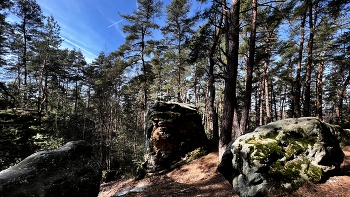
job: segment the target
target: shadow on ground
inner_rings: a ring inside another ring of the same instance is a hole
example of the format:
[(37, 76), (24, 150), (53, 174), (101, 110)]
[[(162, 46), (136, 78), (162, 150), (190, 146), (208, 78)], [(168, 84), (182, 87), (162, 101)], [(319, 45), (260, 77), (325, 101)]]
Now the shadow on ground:
[(130, 193), (122, 196), (126, 197), (161, 197), (165, 196), (169, 197), (186, 196), (200, 196), (204, 197), (223, 196), (239, 196), (234, 194), (231, 186), (221, 175), (217, 174), (212, 177), (208, 179), (201, 182), (192, 183), (186, 184), (177, 182), (170, 178), (163, 179), (162, 183), (158, 183), (156, 182), (152, 183), (152, 185), (142, 192), (138, 193)]
[[(155, 176), (149, 177), (139, 181), (130, 180), (126, 182), (119, 183), (114, 186), (107, 192), (101, 192), (99, 197), (110, 197), (123, 190), (130, 188), (141, 187), (145, 185), (150, 185), (144, 191), (137, 193), (128, 193), (122, 197), (175, 197), (179, 196), (184, 197), (192, 197), (196, 196), (209, 197), (238, 197), (238, 195), (234, 193), (232, 187), (226, 179), (220, 174), (216, 170), (218, 163), (217, 153), (210, 153), (210, 154), (172, 171), (164, 175)], [(338, 174), (332, 176), (323, 183), (317, 184), (308, 183), (293, 193), (284, 197), (350, 197), (350, 146), (348, 146), (343, 149), (345, 156), (344, 161)]]

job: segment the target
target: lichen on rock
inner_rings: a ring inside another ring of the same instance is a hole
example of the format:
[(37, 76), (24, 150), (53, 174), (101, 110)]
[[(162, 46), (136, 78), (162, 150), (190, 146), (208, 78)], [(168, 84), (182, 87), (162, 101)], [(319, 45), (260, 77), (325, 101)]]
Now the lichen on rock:
[(295, 190), (301, 186), (307, 181), (315, 183), (319, 182), (330, 173), (338, 169), (344, 158), (344, 155), (339, 145), (342, 141), (342, 136), (336, 134), (339, 129), (335, 126), (324, 123), (317, 119), (310, 117), (311, 118), (288, 119), (274, 122), (257, 128), (241, 136), (230, 144), (223, 156), (218, 169), (233, 186), (233, 189), (242, 196), (257, 196), (267, 194), (273, 191), (284, 192), (290, 192)]

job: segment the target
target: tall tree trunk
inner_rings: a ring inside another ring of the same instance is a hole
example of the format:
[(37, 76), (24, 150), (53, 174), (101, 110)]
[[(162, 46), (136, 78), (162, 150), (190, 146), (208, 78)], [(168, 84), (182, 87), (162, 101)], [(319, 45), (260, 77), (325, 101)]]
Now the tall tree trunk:
[(182, 102), (181, 95), (181, 79), (182, 69), (181, 71), (182, 67), (182, 60), (181, 55), (182, 51), (181, 44), (181, 38), (180, 31), (181, 33), (181, 28), (178, 24), (178, 36), (179, 34), (178, 43), (178, 47), (177, 45), (178, 49), (178, 77), (177, 81), (178, 79), (177, 90), (177, 100), (178, 102)]
[[(17, 88), (18, 88), (17, 92), (18, 90), (18, 96), (20, 96), (21, 82), (22, 82), (21, 79), (21, 67), (19, 62), (17, 65), (17, 74), (18, 84), (17, 82), (18, 86)], [(23, 99), (20, 98), (16, 98), (21, 101)]]
[(270, 39), (272, 32), (269, 31), (268, 28), (265, 28), (266, 34), (266, 46), (265, 50), (266, 56), (264, 63), (263, 75), (263, 79), (265, 91), (265, 103), (266, 119), (266, 123), (272, 122), (271, 121), (271, 111), (269, 99), (269, 88), (268, 75), (268, 71), (270, 60), (270, 51), (271, 51), (269, 46), (270, 42)]
[(341, 87), (339, 88), (338, 93), (338, 102), (336, 104), (336, 110), (335, 108), (336, 114), (336, 120), (335, 120), (337, 124), (341, 122), (342, 118), (343, 102), (345, 95), (347, 86), (349, 85), (350, 79), (350, 75), (349, 73)]
[(266, 119), (266, 123), (272, 122), (271, 121), (271, 111), (269, 97), (269, 89), (268, 78), (267, 74), (268, 62), (265, 62), (264, 65), (264, 71), (263, 75), (264, 81), (263, 79), (264, 84), (265, 98), (265, 103)]
[(286, 93), (287, 85), (285, 85), (285, 88), (283, 88), (282, 92), (284, 92), (282, 95), (282, 97), (280, 103), (280, 111), (279, 115), (280, 113), (279, 117), (281, 120), (284, 119), (284, 108), (286, 107), (284, 107), (286, 99), (286, 95), (287, 97)]
[[(317, 0), (313, 6), (313, 1), (309, 1), (308, 10), (309, 8), (309, 26), (310, 30), (309, 31), (308, 52), (307, 62), (306, 69), (305, 88), (305, 92), (304, 107), (303, 116), (306, 117), (310, 116), (310, 109), (311, 89), (311, 76), (313, 60), (313, 53), (314, 37), (314, 33), (316, 25), (317, 17)], [(313, 10), (314, 7), (314, 12)]]
[[(195, 64), (194, 73), (194, 77), (193, 92), (193, 101), (194, 105), (197, 105), (197, 100), (198, 102), (197, 97), (198, 97), (197, 94), (198, 77), (197, 72), (197, 67)], [(186, 99), (186, 104), (188, 102), (190, 102), (191, 99), (190, 96), (188, 96), (189, 98)], [(188, 99), (188, 101), (187, 100)]]
[[(42, 65), (42, 67), (39, 76), (39, 82), (38, 87), (39, 85), (38, 93), (38, 97), (37, 110), (39, 118), (39, 124), (41, 124), (41, 118), (43, 109), (43, 105), (46, 101), (47, 98), (46, 97), (45, 89), (43, 88), (47, 85), (44, 86), (43, 84), (44, 80), (44, 74), (46, 67), (45, 69), (46, 62), (46, 58), (44, 58)], [(46, 75), (45, 78), (46, 80)]]
[(143, 137), (146, 143), (147, 139), (147, 121), (146, 119), (147, 117), (148, 92), (148, 88), (147, 77), (148, 71), (146, 67), (145, 56), (144, 58), (145, 42), (145, 28), (146, 27), (142, 26), (141, 41), (141, 58), (143, 74), (143, 103), (141, 107), (142, 107), (143, 117), (143, 122), (142, 127), (143, 133)]
[(208, 93), (209, 91), (208, 99), (209, 103), (208, 101), (209, 114), (211, 118), (212, 123), (212, 137), (213, 141), (217, 142), (219, 139), (218, 119), (218, 115), (215, 108), (215, 97), (216, 91), (215, 93), (215, 88), (214, 67), (215, 63), (213, 59), (214, 58), (210, 58), (209, 72), (208, 81)]
[(276, 118), (271, 118), (270, 122), (271, 121), (278, 120), (277, 107), (276, 95), (274, 89), (273, 85), (271, 83), (270, 87), (271, 91), (271, 98), (272, 104), (270, 105), (273, 105), (274, 111), (274, 117)]
[(259, 99), (259, 115), (260, 113), (259, 120), (259, 126), (264, 124), (264, 112), (263, 108), (264, 94), (264, 83), (260, 83), (260, 87), (259, 90), (260, 94)]
[(301, 36), (299, 46), (298, 56), (297, 69), (296, 73), (294, 98), (295, 102), (294, 103), (294, 107), (293, 118), (299, 118), (301, 115), (301, 108), (300, 104), (301, 98), (301, 67), (303, 55), (303, 49), (305, 37), (305, 30), (306, 14), (306, 10), (303, 16), (302, 15), (301, 24)]
[[(249, 57), (246, 72), (246, 80), (245, 91), (244, 104), (242, 112), (242, 115), (240, 123), (240, 134), (241, 134), (247, 130), (249, 125), (248, 121), (251, 104), (252, 87), (253, 71), (254, 66), (255, 62), (255, 53), (256, 33), (257, 13), (257, 0), (253, 0), (252, 3), (252, 8), (253, 10), (252, 14), (251, 31), (249, 41)], [(237, 137), (239, 136), (234, 136)]]
[(318, 65), (317, 83), (317, 89), (316, 106), (316, 117), (321, 120), (323, 120), (322, 106), (323, 88), (323, 80), (322, 82), (324, 67), (324, 61), (321, 61)]
[(74, 110), (74, 114), (77, 115), (78, 107), (78, 78), (75, 82), (75, 99)]
[(45, 84), (44, 87), (44, 93), (43, 91), (45, 98), (45, 111), (48, 112), (49, 110), (49, 101), (48, 86), (48, 74), (49, 76), (47, 69), (46, 71), (44, 83)]
[[(219, 26), (215, 32), (214, 36), (214, 40), (213, 44), (210, 49), (209, 54), (209, 62), (208, 83), (208, 91), (209, 95), (208, 102), (209, 113), (211, 118), (212, 123), (212, 138), (214, 142), (217, 142), (219, 139), (218, 115), (215, 107), (215, 97), (216, 93), (215, 88), (215, 82), (214, 69), (215, 63), (214, 56), (218, 46), (222, 30), (222, 26), (220, 25)], [(224, 18), (225, 12), (225, 6), (226, 1), (222, 1), (221, 3), (222, 11), (220, 15), (219, 24), (221, 24)]]
[[(290, 109), (291, 113), (290, 116), (287, 112), (287, 117), (294, 117), (295, 107), (296, 99), (295, 90), (296, 88), (294, 87), (295, 83), (295, 81), (292, 82), (292, 83), (285, 86), (285, 92), (288, 92), (289, 92), (289, 93), (285, 93), (285, 98), (287, 104), (289, 99), (286, 99), (290, 97)], [(293, 72), (292, 74), (293, 67), (291, 59), (290, 58), (288, 65), (289, 65), (288, 70), (288, 75), (289, 79), (293, 79)], [(289, 86), (290, 88), (290, 92), (289, 91), (288, 88)]]
[(259, 94), (260, 96), (259, 91), (258, 85), (257, 83), (255, 90), (255, 97), (254, 95), (255, 101), (255, 108), (254, 110), (256, 114), (255, 115), (255, 126), (258, 126), (259, 125), (258, 120), (260, 116), (259, 107)]
[(24, 85), (26, 88), (27, 84), (27, 77), (28, 73), (27, 68), (27, 37), (26, 24), (26, 20), (24, 17), (23, 22), (22, 30), (23, 32), (23, 47), (22, 62), (24, 70)]
[[(27, 64), (27, 37), (26, 24), (26, 20), (24, 17), (23, 22), (22, 28), (23, 34), (23, 46), (22, 63), (24, 71), (24, 85), (23, 83), (24, 91), (23, 93), (24, 97), (23, 101), (24, 106), (23, 107), (27, 108), (28, 99), (27, 86), (27, 79), (28, 75)], [(20, 89), (19, 91), (21, 91)]]
[(223, 113), (221, 125), (221, 130), (219, 142), (219, 160), (220, 160), (225, 150), (227, 145), (231, 142), (232, 138), (233, 115), (236, 109), (236, 84), (238, 64), (239, 34), (239, 18), (240, 4), (240, 0), (232, 0), (230, 9), (227, 13), (227, 17), (225, 19), (226, 41), (226, 45), (227, 63), (225, 77), (224, 97), (223, 104)]

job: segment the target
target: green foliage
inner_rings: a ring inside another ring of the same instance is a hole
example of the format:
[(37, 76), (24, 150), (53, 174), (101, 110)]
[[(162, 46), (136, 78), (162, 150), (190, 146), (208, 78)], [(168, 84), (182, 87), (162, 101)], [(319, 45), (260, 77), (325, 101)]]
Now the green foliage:
[[(153, 100), (178, 101), (196, 104), (203, 113), (203, 122), (209, 131), (211, 119), (208, 107), (209, 98), (212, 93), (209, 89), (209, 72), (214, 78), (212, 84), (215, 89), (213, 107), (218, 112), (219, 122), (224, 118), (223, 90), (227, 79), (224, 75), (228, 59), (226, 48), (224, 21), (220, 20), (222, 8), (221, 1), (198, 1), (207, 3), (201, 5), (185, 0), (173, 0), (166, 5), (164, 16), (162, 0), (137, 0), (139, 7), (130, 14), (120, 14), (129, 23), (122, 28), (127, 35), (125, 43), (112, 53), (108, 54), (102, 52), (92, 63), (87, 63), (80, 50), (61, 49), (60, 27), (53, 17), (43, 17), (41, 10), (34, 0), (5, 0), (0, 2), (0, 66), (11, 74), (7, 80), (0, 83), (0, 109), (22, 108), (25, 110), (4, 111), (0, 113), (2, 128), (0, 135), (0, 161), (2, 169), (19, 161), (35, 151), (57, 148), (68, 141), (84, 139), (93, 145), (97, 156), (105, 170), (120, 169), (130, 174), (134, 174), (144, 152), (144, 124), (146, 108)], [(307, 2), (290, 0), (282, 2), (259, 2), (255, 60), (256, 64), (253, 76), (253, 93), (249, 119), (250, 123), (248, 129), (264, 122), (265, 104), (269, 102), (274, 121), (293, 116), (295, 97), (296, 67), (301, 36), (300, 19), (303, 14), (308, 14)], [(315, 100), (317, 94), (322, 94), (322, 98), (325, 120), (346, 123), (349, 118), (349, 105), (345, 104), (349, 97), (347, 86), (350, 82), (349, 41), (349, 1), (331, 0), (333, 1), (318, 1), (316, 26), (313, 30), (307, 23), (304, 29), (307, 41), (310, 31), (314, 31), (313, 66), (324, 65), (323, 92), (313, 89), (311, 101)], [(239, 120), (242, 109), (247, 59), (245, 54), (250, 46), (249, 39), (251, 16), (251, 1), (244, 1), (240, 8), (240, 52), (237, 70), (235, 103)], [(272, 151), (278, 155), (281, 151), (275, 143), (259, 145), (263, 152), (259, 155), (255, 155), (255, 159), (269, 160), (263, 154)], [(289, 141), (288, 158), (296, 154), (308, 144), (300, 137), (299, 143)], [(270, 63), (266, 71), (268, 82), (269, 98), (265, 98), (263, 78), (264, 63)], [(210, 72), (209, 61), (210, 52), (217, 31), (219, 36), (216, 49), (212, 56), (213, 66)], [(19, 21), (11, 25), (6, 19), (10, 11), (19, 17)], [(295, 172), (301, 165), (295, 165), (282, 171), (286, 174)], [(322, 85), (315, 82), (318, 72), (314, 71), (311, 80), (314, 87)], [(301, 82), (305, 79), (305, 68), (301, 67)], [(153, 39), (160, 31), (163, 36), (158, 40)], [(311, 166), (310, 170), (315, 171), (313, 180), (317, 180), (318, 174)], [(159, 20), (165, 20), (165, 25), (161, 28)], [(301, 58), (302, 65), (306, 64), (306, 58)], [(226, 11), (230, 9), (229, 5), (223, 5)], [(307, 53), (305, 44), (302, 57)], [(265, 137), (271, 140), (275, 135)], [(306, 102), (301, 98), (300, 105)]]

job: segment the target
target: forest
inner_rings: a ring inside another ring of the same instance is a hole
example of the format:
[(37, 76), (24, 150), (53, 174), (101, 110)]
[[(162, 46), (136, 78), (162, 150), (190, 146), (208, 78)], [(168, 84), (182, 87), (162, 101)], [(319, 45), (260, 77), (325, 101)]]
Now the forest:
[[(35, 0), (1, 0), (0, 5), (0, 70), (5, 75), (0, 78), (0, 118), (1, 123), (0, 156), (1, 170), (9, 167), (35, 151), (56, 148), (69, 141), (82, 139), (91, 143), (104, 170), (119, 170), (132, 176), (143, 159), (147, 110), (155, 101), (170, 101), (194, 104), (199, 109), (208, 138), (217, 143), (219, 151), (223, 151), (227, 144), (251, 128), (281, 119), (314, 116), (326, 122), (347, 126), (350, 118), (350, 98), (348, 86), (350, 82), (350, 5), (348, 0), (251, 0), (247, 1), (233, 0), (172, 0), (166, 4), (160, 0), (137, 0), (139, 8), (131, 14), (118, 13), (128, 23), (122, 27), (126, 36), (125, 43), (109, 53), (102, 52), (89, 64), (79, 49), (65, 49), (61, 47), (60, 26), (52, 16), (45, 16)], [(10, 13), (15, 15), (21, 20), (11, 23), (6, 19)], [(155, 39), (155, 32), (160, 32), (163, 38)], [(9, 123), (16, 118), (20, 123)]]

